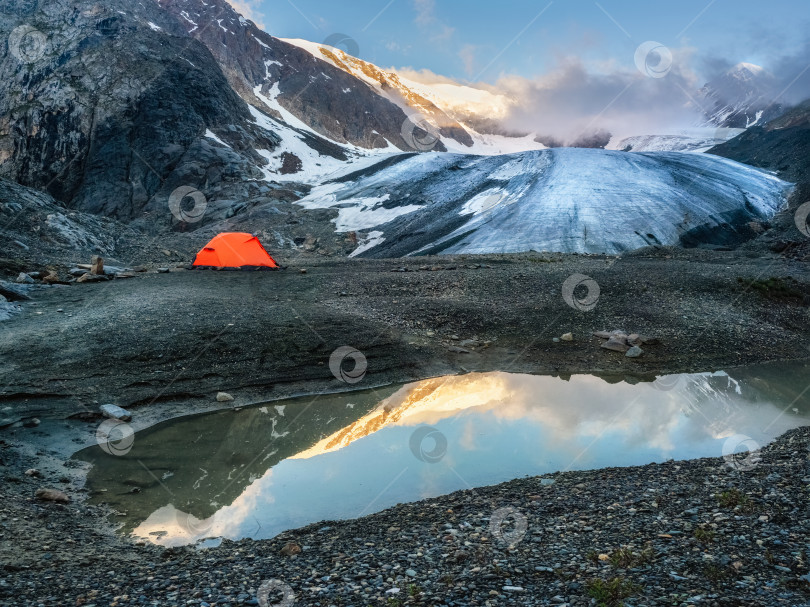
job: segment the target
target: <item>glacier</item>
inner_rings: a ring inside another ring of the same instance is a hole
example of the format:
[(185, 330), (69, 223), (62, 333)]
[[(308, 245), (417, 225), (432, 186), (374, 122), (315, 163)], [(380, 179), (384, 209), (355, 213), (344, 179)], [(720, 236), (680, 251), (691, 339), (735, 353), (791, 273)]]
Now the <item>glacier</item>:
[(357, 231), (361, 246), (352, 254), (363, 257), (400, 257), (409, 255), (507, 253), (533, 251), (616, 254), (650, 245), (695, 245), (694, 239), (720, 232), (735, 233), (751, 221), (765, 221), (784, 206), (792, 185), (762, 170), (708, 154), (673, 152), (629, 152), (576, 148), (558, 148), (496, 156), (479, 156), (459, 154), (400, 154), (379, 163), (332, 179), (316, 187), (297, 203), (307, 208), (336, 208), (336, 232)]

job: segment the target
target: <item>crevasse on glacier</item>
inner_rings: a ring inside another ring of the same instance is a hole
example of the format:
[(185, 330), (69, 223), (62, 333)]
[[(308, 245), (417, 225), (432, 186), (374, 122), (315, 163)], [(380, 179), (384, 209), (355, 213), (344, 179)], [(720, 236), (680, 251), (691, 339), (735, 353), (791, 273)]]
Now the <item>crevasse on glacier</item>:
[(678, 244), (690, 233), (727, 229), (772, 216), (784, 203), (791, 185), (764, 171), (712, 155), (672, 152), (632, 153), (592, 149), (560, 148), (489, 157), (452, 154), (407, 155), (340, 177), (314, 189), (300, 204), (310, 208), (337, 207), (336, 230), (374, 231), (373, 242), (361, 243), (360, 256), (391, 257), (419, 254), (545, 251), (592, 253), (616, 253), (653, 244)]

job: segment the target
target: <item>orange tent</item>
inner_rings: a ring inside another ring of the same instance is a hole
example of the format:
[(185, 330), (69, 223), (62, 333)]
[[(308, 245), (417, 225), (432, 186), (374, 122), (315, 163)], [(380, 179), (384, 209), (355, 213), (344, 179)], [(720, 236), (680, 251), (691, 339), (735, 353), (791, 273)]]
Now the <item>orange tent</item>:
[(194, 262), (193, 266), (218, 267), (257, 267), (278, 268), (279, 266), (263, 247), (257, 237), (248, 233), (221, 233), (216, 236), (199, 251)]

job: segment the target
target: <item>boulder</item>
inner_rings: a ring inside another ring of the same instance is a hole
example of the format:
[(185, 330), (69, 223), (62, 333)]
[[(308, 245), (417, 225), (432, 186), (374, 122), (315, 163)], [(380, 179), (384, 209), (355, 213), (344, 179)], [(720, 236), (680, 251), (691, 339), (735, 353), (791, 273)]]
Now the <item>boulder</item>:
[(626, 338), (616, 335), (612, 335), (605, 343), (601, 344), (601, 348), (613, 351), (621, 352), (623, 353), (628, 351), (630, 347), (626, 342)]
[(36, 490), (35, 495), (36, 498), (43, 501), (48, 501), (58, 503), (66, 504), (70, 502), (70, 498), (63, 492), (59, 490), (51, 488), (41, 488)]
[(635, 345), (630, 347), (625, 354), (626, 357), (631, 358), (635, 358), (640, 357), (644, 352), (639, 346)]
[(90, 273), (94, 275), (104, 275), (104, 271), (103, 258), (97, 255), (91, 256), (91, 262)]
[(289, 556), (293, 556), (301, 553), (302, 549), (300, 545), (294, 542), (288, 542), (280, 551), (282, 555)]
[(24, 272), (20, 272), (20, 273), (16, 279), (15, 282), (19, 284), (34, 284), (34, 279), (30, 276)]
[(124, 421), (129, 421), (133, 418), (130, 412), (114, 404), (104, 404), (100, 406), (100, 410), (103, 415), (109, 418)]
[(229, 402), (234, 400), (234, 397), (228, 393), (224, 392), (218, 392), (216, 396), (216, 400), (219, 402)]
[(94, 282), (98, 282), (103, 281), (108, 279), (105, 275), (95, 275), (90, 273), (86, 273), (76, 279), (76, 283)]
[(561, 340), (566, 341), (573, 341), (573, 334), (569, 332), (567, 333), (566, 333), (561, 336)]

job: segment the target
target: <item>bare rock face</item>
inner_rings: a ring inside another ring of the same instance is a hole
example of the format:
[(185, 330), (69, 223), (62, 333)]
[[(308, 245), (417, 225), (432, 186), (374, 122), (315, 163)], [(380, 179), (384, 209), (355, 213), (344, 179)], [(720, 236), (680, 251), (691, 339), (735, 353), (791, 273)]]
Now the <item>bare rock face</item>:
[[(167, 207), (170, 194), (181, 185), (198, 189), (210, 199), (216, 199), (227, 184), (260, 177), (265, 161), (255, 149), (274, 149), (279, 140), (276, 134), (256, 126), (244, 101), (232, 90), (213, 56), (203, 44), (190, 38), (174, 17), (152, 2), (134, 3), (117, 0), (101, 3), (85, 0), (66, 4), (57, 0), (41, 0), (25, 15), (6, 3), (0, 4), (0, 35), (13, 43), (0, 48), (3, 77), (0, 81), (0, 176), (49, 193), (58, 201), (74, 209), (129, 221), (160, 210), (151, 223), (170, 227), (174, 221)], [(205, 137), (207, 129), (229, 129), (231, 147), (222, 147)], [(11, 34), (20, 27), (28, 28), (27, 40), (36, 42), (20, 50)]]

